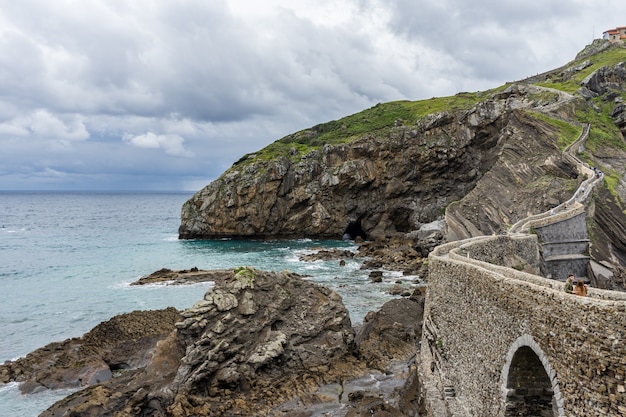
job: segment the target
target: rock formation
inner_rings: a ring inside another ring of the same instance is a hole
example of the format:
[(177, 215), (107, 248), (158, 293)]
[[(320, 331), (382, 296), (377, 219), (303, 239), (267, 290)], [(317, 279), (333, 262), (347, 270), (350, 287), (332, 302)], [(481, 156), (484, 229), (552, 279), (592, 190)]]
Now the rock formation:
[(368, 367), (385, 371), (390, 361), (407, 360), (416, 353), (416, 348), (421, 338), (421, 329), (423, 318), (425, 287), (418, 288), (412, 297), (392, 300), (384, 304), (378, 312), (370, 312), (365, 318), (364, 323), (358, 334), (356, 340), (359, 346), (359, 356), (366, 361)]
[(194, 307), (183, 312), (183, 320), (176, 324), (176, 330), (158, 344), (151, 361), (144, 369), (125, 372), (120, 376), (102, 384), (78, 392), (59, 402), (41, 416), (58, 416), (70, 413), (74, 416), (131, 415), (170, 416), (209, 415), (258, 415), (297, 395), (328, 383), (340, 383), (349, 377), (361, 375), (365, 369), (356, 357), (355, 335), (348, 313), (337, 294), (288, 272), (272, 273), (241, 267), (217, 282)]
[[(338, 238), (352, 230), (359, 230), (369, 238), (381, 238), (409, 234), (427, 252), (444, 238), (455, 239), (478, 234), (498, 232), (533, 210), (542, 210), (559, 201), (576, 185), (577, 173), (563, 158), (557, 144), (557, 130), (531, 115), (528, 110), (539, 111), (548, 104), (561, 103), (560, 111), (573, 114), (574, 106), (570, 97), (531, 86), (515, 85), (502, 92), (487, 97), (468, 109), (439, 111), (414, 121), (399, 121), (383, 133), (367, 133), (353, 142), (323, 146), (293, 161), (285, 156), (267, 161), (259, 159), (234, 165), (228, 172), (195, 195), (182, 208), (181, 238), (256, 237), (303, 237)], [(448, 214), (444, 219), (444, 211), (449, 205)]]
[[(626, 198), (626, 187), (622, 177), (626, 164), (626, 147), (623, 135), (626, 124), (626, 74), (624, 63), (615, 61), (626, 49), (599, 41), (589, 47), (573, 62), (561, 68), (485, 93), (462, 93), (446, 99), (381, 104), (357, 114), (290, 135), (254, 154), (244, 156), (219, 178), (197, 193), (183, 205), (179, 233), (180, 238), (298, 238), (302, 237), (335, 238), (360, 236), (374, 241), (397, 237), (410, 240), (414, 249), (424, 257), (439, 243), (480, 235), (506, 232), (511, 225), (531, 214), (547, 211), (571, 195), (582, 180), (575, 165), (564, 153), (564, 148), (578, 137), (584, 123), (590, 123), (592, 128), (588, 144), (578, 150), (588, 163), (611, 173), (610, 198), (618, 207)], [(604, 220), (589, 224), (600, 232), (591, 235), (592, 243), (604, 248), (591, 253), (613, 268), (623, 267), (625, 234), (603, 229), (608, 225), (626, 221), (626, 217), (615, 210), (598, 216)], [(605, 241), (594, 238), (602, 235), (617, 240)]]
[(82, 337), (49, 344), (18, 360), (0, 365), (0, 383), (21, 382), (20, 389), (23, 393), (32, 393), (47, 389), (57, 389), (89, 386), (108, 381), (114, 374), (144, 367), (151, 360), (156, 343), (174, 330), (174, 324), (182, 318), (175, 308), (154, 311), (137, 311), (117, 316), (100, 324)]

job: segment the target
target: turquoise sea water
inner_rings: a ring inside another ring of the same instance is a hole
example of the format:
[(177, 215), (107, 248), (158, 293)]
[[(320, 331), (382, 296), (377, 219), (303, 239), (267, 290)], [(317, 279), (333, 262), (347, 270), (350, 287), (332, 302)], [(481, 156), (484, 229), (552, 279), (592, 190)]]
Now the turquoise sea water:
[[(187, 193), (0, 192), (0, 362), (15, 359), (51, 342), (81, 336), (99, 323), (117, 314), (140, 309), (156, 309), (171, 306), (184, 309), (200, 299), (209, 287), (208, 283), (185, 286), (129, 286), (130, 282), (164, 267), (172, 269), (221, 269), (246, 265), (266, 270), (279, 271), (286, 269), (311, 276), (307, 278), (335, 289), (343, 298), (354, 324), (359, 323), (368, 311), (376, 310), (391, 297), (384, 292), (398, 279), (411, 279), (411, 277), (389, 276), (380, 284), (371, 284), (366, 271), (360, 270), (360, 262), (348, 261), (346, 267), (339, 267), (338, 262), (300, 262), (298, 256), (320, 247), (335, 247), (356, 249), (350, 242), (301, 240), (297, 241), (182, 241), (177, 239), (181, 205), (192, 195)], [(65, 396), (68, 392), (51, 392), (21, 396), (15, 384), (0, 385), (0, 416), (35, 417), (55, 401)]]

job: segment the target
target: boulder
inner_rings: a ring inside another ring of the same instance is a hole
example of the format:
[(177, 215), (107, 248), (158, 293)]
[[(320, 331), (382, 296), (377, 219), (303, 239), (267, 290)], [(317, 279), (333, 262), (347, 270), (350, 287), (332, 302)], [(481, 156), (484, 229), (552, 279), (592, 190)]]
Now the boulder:
[(364, 323), (357, 334), (356, 341), (359, 347), (359, 355), (367, 363), (368, 367), (381, 370), (385, 370), (389, 365), (389, 361), (405, 361), (416, 354), (421, 334), (425, 295), (424, 287), (419, 287), (410, 298), (395, 299), (387, 302), (378, 312), (369, 312), (365, 318)]

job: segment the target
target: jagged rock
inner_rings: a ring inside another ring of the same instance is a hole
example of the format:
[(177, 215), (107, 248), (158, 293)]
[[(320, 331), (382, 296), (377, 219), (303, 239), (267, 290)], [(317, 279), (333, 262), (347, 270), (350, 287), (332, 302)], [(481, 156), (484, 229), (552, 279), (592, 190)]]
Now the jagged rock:
[(181, 319), (179, 313), (174, 307), (162, 310), (150, 311), (137, 311), (120, 315), (100, 324), (80, 338), (75, 338), (49, 344), (28, 354), (23, 358), (0, 365), (0, 382), (6, 383), (11, 381), (20, 382), (20, 390), (24, 393), (32, 393), (47, 389), (60, 389), (94, 385), (111, 379), (113, 373), (135, 369), (145, 366), (150, 360), (156, 344), (174, 329), (174, 323)]
[(333, 249), (329, 250), (325, 249), (321, 249), (311, 253), (302, 255), (299, 259), (300, 261), (309, 262), (319, 260), (323, 260), (327, 261), (332, 260), (340, 260), (351, 259), (355, 257), (356, 253), (352, 251), (348, 250)]
[(58, 403), (41, 415), (47, 417), (70, 413), (74, 416), (131, 415), (172, 416), (205, 415), (219, 416), (232, 415), (258, 415), (292, 397), (309, 391), (318, 386), (361, 374), (364, 368), (355, 357), (356, 347), (348, 313), (337, 294), (288, 272), (277, 273), (263, 272), (247, 268), (237, 268), (227, 279), (219, 280), (194, 307), (183, 312), (182, 319), (168, 338), (158, 344), (152, 360), (143, 370), (132, 371), (99, 385), (74, 394)]
[(617, 64), (612, 68), (608, 67), (602, 67), (592, 73), (584, 79), (581, 83), (583, 87), (591, 91), (597, 95), (601, 95), (606, 93), (613, 89), (619, 90), (623, 90), (624, 80), (626, 80), (626, 63), (622, 62)]
[(615, 124), (620, 130), (624, 138), (626, 138), (626, 104), (617, 104), (613, 109), (610, 114)]
[(199, 270), (196, 266), (188, 270), (172, 270), (167, 268), (163, 268), (153, 273), (143, 277), (136, 281), (131, 283), (131, 285), (163, 284), (174, 285), (179, 285), (192, 283), (205, 282), (209, 281), (214, 282), (228, 275), (231, 272), (227, 270)]
[(366, 317), (363, 325), (357, 335), (356, 341), (359, 346), (359, 354), (366, 362), (369, 367), (384, 370), (390, 361), (399, 361), (406, 360), (417, 352), (418, 342), (421, 338), (421, 332), (425, 295), (424, 288), (417, 289), (411, 298), (396, 299), (389, 301), (377, 312), (370, 312)]
[(399, 238), (396, 238), (385, 241), (371, 241), (365, 242), (359, 246), (359, 256), (364, 258), (362, 269), (381, 269), (397, 271), (402, 271), (406, 275), (419, 275), (425, 272), (425, 268), (423, 268), (424, 261), (421, 248), (417, 247), (415, 241), (411, 239)]
[[(558, 112), (560, 117), (574, 114), (575, 106), (571, 95), (528, 85), (515, 84), (468, 109), (435, 112), (415, 121), (404, 120), (402, 126), (391, 126), (383, 133), (364, 134), (353, 142), (334, 145), (327, 144), (298, 158), (281, 157), (271, 160), (247, 158), (245, 162), (237, 163), (218, 179), (200, 191), (184, 204), (179, 232), (180, 238), (235, 238), (294, 237), (341, 238), (344, 234), (378, 240), (400, 237), (410, 240), (420, 256), (426, 256), (432, 248), (445, 241), (504, 231), (507, 225), (527, 216), (530, 212), (548, 210), (548, 201), (562, 201), (578, 179), (576, 168), (565, 160), (556, 144), (559, 133), (554, 127), (530, 116), (526, 110)], [(318, 133), (313, 129), (307, 133), (312, 141)], [(299, 138), (308, 132), (300, 132), (293, 137)]]
[(576, 60), (583, 59), (599, 53), (612, 47), (612, 43), (608, 40), (604, 39), (595, 39), (592, 43), (588, 45), (581, 51), (576, 55)]
[(192, 197), (183, 207), (179, 235), (183, 238), (203, 238), (298, 237), (341, 238), (350, 226), (358, 223), (367, 238), (383, 238), (418, 230), (420, 226), (442, 218), (441, 206), (459, 199), (475, 186), (476, 182), (495, 160), (499, 151), (496, 135), (507, 123), (505, 102), (482, 102), (470, 111), (438, 113), (418, 122), (410, 132), (405, 126), (391, 128), (386, 137), (368, 134), (349, 144), (325, 145), (322, 149), (309, 152), (296, 161), (283, 157), (268, 161), (257, 160), (250, 165), (236, 164), (226, 173)]

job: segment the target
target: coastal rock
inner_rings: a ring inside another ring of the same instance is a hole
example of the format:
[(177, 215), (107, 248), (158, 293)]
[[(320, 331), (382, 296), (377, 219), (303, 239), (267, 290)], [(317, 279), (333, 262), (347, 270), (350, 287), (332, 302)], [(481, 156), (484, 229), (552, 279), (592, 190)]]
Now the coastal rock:
[(400, 237), (390, 239), (383, 241), (367, 241), (359, 245), (358, 254), (363, 260), (361, 269), (371, 269), (376, 270), (381, 269), (393, 271), (401, 271), (405, 275), (425, 276), (427, 273), (427, 269), (424, 265), (424, 259), (422, 256), (421, 248), (417, 246), (414, 240)]
[[(444, 242), (478, 235), (502, 232), (509, 225), (533, 212), (547, 211), (554, 201), (563, 201), (580, 180), (576, 168), (563, 155), (557, 144), (560, 132), (555, 127), (532, 115), (530, 111), (555, 114), (559, 118), (574, 116), (576, 105), (572, 95), (525, 84), (514, 84), (469, 106), (457, 109), (453, 106), (362, 135), (346, 143), (326, 144), (301, 155), (276, 155), (272, 160), (249, 155), (237, 162), (219, 178), (197, 193), (183, 205), (179, 233), (180, 238), (353, 238), (358, 237), (380, 241), (395, 238), (409, 239), (420, 257), (425, 257), (436, 246)], [(277, 143), (312, 143), (334, 125), (330, 123), (280, 139)], [(465, 102), (462, 94), (453, 100)], [(375, 107), (367, 111), (377, 114)]]
[(151, 362), (142, 370), (132, 371), (94, 387), (78, 392), (59, 402), (41, 415), (50, 417), (71, 414), (75, 416), (130, 415), (177, 416), (202, 415), (222, 416), (229, 415), (259, 415), (297, 395), (308, 392), (324, 384), (339, 383), (349, 377), (361, 375), (364, 368), (356, 357), (355, 336), (348, 313), (337, 294), (288, 272), (274, 273), (245, 268), (236, 268), (227, 279), (221, 280), (193, 307), (183, 312), (174, 332), (158, 344)]
[(202, 282), (214, 282), (221, 279), (230, 274), (230, 270), (199, 270), (196, 266), (188, 270), (172, 270), (167, 268), (163, 268), (139, 279), (131, 284), (132, 285), (165, 284), (170, 285), (178, 285)]
[(330, 249), (323, 249), (317, 250), (313, 249), (313, 252), (302, 255), (299, 259), (300, 261), (309, 262), (320, 260), (328, 261), (331, 260), (342, 260), (355, 258), (354, 257), (358, 254), (350, 250)]
[(109, 320), (100, 324), (80, 338), (75, 338), (49, 344), (15, 361), (8, 361), (0, 366), (0, 382), (5, 383), (13, 381), (21, 383), (20, 390), (24, 393), (32, 393), (47, 389), (57, 389), (90, 386), (109, 380), (116, 373), (144, 367), (150, 360), (157, 342), (163, 339), (174, 329), (174, 325), (181, 317), (177, 309), (169, 308), (164, 310), (148, 311), (137, 311), (116, 316)]
[(423, 317), (425, 295), (424, 286), (415, 291), (413, 296), (409, 298), (396, 299), (386, 302), (378, 312), (370, 312), (365, 318), (364, 323), (357, 334), (356, 341), (359, 347), (359, 356), (367, 362), (368, 367), (381, 370), (385, 370), (389, 365), (390, 361), (405, 361), (417, 353), (418, 343), (421, 338), (421, 328)]

